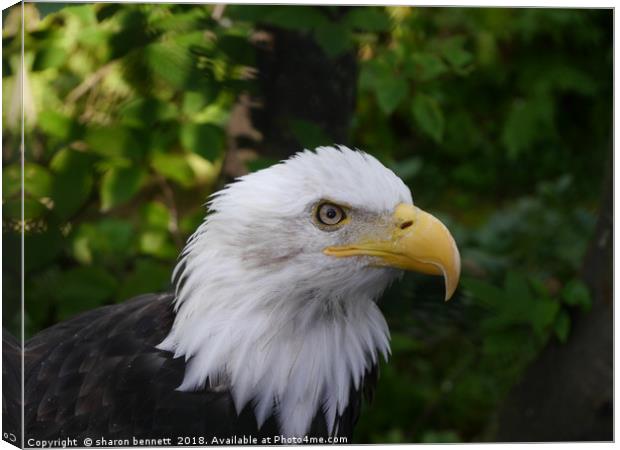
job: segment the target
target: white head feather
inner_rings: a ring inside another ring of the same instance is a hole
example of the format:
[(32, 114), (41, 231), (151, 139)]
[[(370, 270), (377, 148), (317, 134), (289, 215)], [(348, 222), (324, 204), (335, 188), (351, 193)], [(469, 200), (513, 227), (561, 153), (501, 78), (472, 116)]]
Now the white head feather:
[[(389, 333), (387, 325), (375, 301), (400, 271), (388, 268), (370, 267), (368, 258), (334, 258), (323, 254), (323, 248), (352, 240), (372, 226), (375, 231), (400, 202), (412, 203), (411, 192), (395, 174), (370, 155), (343, 147), (320, 147), (315, 152), (304, 151), (277, 165), (242, 177), (213, 196), (209, 203), (210, 213), (189, 241), (175, 270), (177, 315), (170, 335), (157, 347), (187, 359), (186, 373), (180, 390), (190, 391), (206, 387), (230, 389), (238, 412), (251, 400), (259, 426), (274, 412), (285, 436), (304, 436), (317, 412), (323, 411), (331, 434), (336, 418), (348, 405), (351, 386), (358, 388), (367, 369), (377, 363), (378, 354), (389, 355)], [(335, 231), (323, 231), (313, 222), (313, 209), (321, 199), (350, 206), (352, 211), (359, 211), (359, 224), (350, 223)]]

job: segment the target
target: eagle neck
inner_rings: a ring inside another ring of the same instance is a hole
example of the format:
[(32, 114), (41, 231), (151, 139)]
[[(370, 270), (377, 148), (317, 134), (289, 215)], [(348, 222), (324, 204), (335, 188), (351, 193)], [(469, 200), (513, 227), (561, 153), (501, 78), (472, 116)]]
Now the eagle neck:
[(348, 405), (352, 389), (359, 390), (366, 372), (378, 363), (378, 355), (389, 356), (389, 332), (385, 320), (372, 296), (357, 291), (353, 297), (331, 297), (327, 291), (305, 283), (288, 283), (286, 270), (279, 271), (263, 268), (244, 272), (243, 282), (224, 275), (238, 272), (240, 262), (213, 251), (205, 250), (181, 261), (175, 303), (175, 322), (168, 336), (158, 347), (186, 360), (186, 370), (182, 384), (177, 388), (182, 391), (209, 389), (230, 390), (238, 413), (251, 401), (259, 427), (271, 416), (276, 415), (283, 436), (305, 436), (317, 412), (323, 412), (330, 433), (338, 433), (335, 424)]

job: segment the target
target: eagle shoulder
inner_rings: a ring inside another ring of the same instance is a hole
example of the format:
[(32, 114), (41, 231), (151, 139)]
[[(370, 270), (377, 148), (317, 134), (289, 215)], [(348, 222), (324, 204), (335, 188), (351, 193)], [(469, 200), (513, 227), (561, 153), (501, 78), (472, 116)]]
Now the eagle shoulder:
[[(185, 360), (155, 347), (169, 334), (174, 319), (173, 294), (147, 294), (120, 304), (98, 308), (42, 331), (27, 342), (25, 350), (25, 411), (26, 439), (91, 438), (95, 439), (170, 438), (191, 437), (207, 439), (206, 445), (214, 438), (249, 435), (259, 438), (280, 435), (276, 417), (272, 414), (259, 430), (254, 416), (252, 401), (238, 415), (229, 390), (204, 390), (193, 392), (177, 391), (185, 372)], [(350, 402), (341, 416), (337, 417), (336, 434), (350, 438), (361, 409), (363, 390), (351, 390)], [(309, 430), (308, 436), (328, 436), (328, 428), (322, 411), (318, 411)], [(367, 372), (364, 389), (374, 386), (376, 367)]]

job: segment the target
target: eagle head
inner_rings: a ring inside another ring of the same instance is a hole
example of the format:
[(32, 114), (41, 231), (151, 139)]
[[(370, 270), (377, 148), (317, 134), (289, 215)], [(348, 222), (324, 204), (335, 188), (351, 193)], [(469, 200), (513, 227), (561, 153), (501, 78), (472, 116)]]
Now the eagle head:
[(281, 419), (284, 434), (303, 435), (317, 411), (322, 410), (329, 424), (346, 408), (351, 384), (357, 389), (368, 369), (377, 363), (377, 353), (389, 354), (389, 330), (375, 302), (387, 286), (405, 270), (444, 276), (446, 300), (454, 293), (460, 276), (460, 256), (453, 237), (439, 220), (415, 206), (409, 189), (394, 173), (369, 154), (339, 146), (301, 152), (276, 165), (242, 177), (211, 197), (207, 218), (187, 243), (174, 273), (176, 319), (170, 334), (158, 347), (184, 357), (188, 362), (181, 391), (206, 388), (230, 388), (238, 410), (251, 401), (259, 424), (273, 413)]

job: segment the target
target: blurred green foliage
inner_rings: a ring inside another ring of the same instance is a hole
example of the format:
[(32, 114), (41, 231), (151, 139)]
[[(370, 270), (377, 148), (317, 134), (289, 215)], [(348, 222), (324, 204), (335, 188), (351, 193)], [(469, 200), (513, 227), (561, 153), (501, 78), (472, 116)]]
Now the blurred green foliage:
[[(335, 7), (236, 6), (150, 4), (25, 4), (25, 69), (20, 70), (19, 8), (8, 9), (3, 16), (3, 276), (4, 315), (12, 330), (19, 324), (20, 246), (20, 103), (18, 79), (24, 77), (25, 144), (24, 191), (26, 335), (87, 309), (124, 300), (136, 294), (167, 289), (178, 251), (204, 216), (204, 201), (222, 181), (222, 161), (227, 147), (226, 124), (239, 93), (256, 93), (255, 77), (256, 55), (249, 38), (258, 23), (311, 34), (330, 59), (353, 50), (359, 61), (358, 100), (350, 142), (377, 156), (411, 186), (417, 203), (437, 213), (455, 234), (463, 259), (463, 283), (451, 305), (441, 304), (442, 288), (436, 280), (409, 275), (389, 290), (382, 303), (392, 330), (393, 354), (390, 364), (384, 364), (374, 403), (365, 409), (356, 433), (356, 442), (452, 442), (493, 439), (493, 416), (502, 398), (550, 338), (565, 342), (570, 335), (572, 311), (587, 314), (592, 298), (577, 274), (597, 215), (604, 164), (611, 144), (612, 90), (612, 17), (611, 10), (355, 7), (334, 15)], [(319, 126), (292, 120), (293, 133), (307, 146), (332, 143)], [(266, 165), (259, 159), (247, 164), (250, 171)]]

